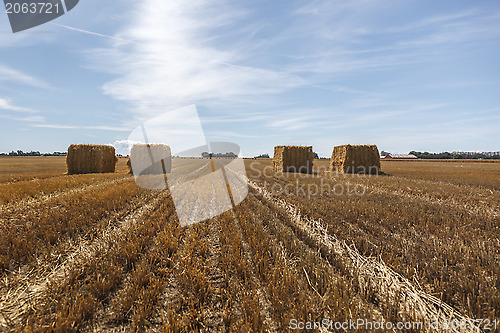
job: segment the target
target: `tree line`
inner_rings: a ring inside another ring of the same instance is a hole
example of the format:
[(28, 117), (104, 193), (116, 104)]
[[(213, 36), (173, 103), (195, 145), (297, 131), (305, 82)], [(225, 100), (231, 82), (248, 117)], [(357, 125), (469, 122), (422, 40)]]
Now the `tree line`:
[(500, 159), (500, 152), (448, 152), (434, 153), (414, 151), (410, 151), (410, 154), (414, 155), (418, 158), (423, 159)]
[(220, 153), (213, 153), (203, 152), (202, 155), (203, 158), (211, 158), (209, 157), (218, 158), (237, 158), (238, 156), (238, 155), (232, 152)]
[(65, 156), (68, 154), (65, 152), (61, 152), (45, 153), (41, 153), (38, 151), (23, 152), (22, 150), (18, 150), (16, 151), (12, 151), (9, 153), (0, 153), (0, 156)]

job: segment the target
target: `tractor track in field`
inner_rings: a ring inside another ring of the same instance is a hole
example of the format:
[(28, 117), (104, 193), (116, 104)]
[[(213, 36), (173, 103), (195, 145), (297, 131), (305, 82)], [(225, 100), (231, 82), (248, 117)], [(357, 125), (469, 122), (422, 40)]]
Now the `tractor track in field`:
[[(65, 255), (65, 259), (57, 258), (51, 263), (41, 263), (44, 267), (42, 271), (38, 271), (34, 268), (26, 272), (20, 271), (20, 274), (15, 274), (7, 278), (9, 281), (5, 281), (3, 288), (2, 297), (0, 300), (0, 328), (11, 326), (17, 324), (27, 310), (41, 301), (49, 283), (60, 282), (64, 280), (68, 272), (76, 266), (82, 265), (89, 260), (97, 253), (101, 251), (114, 241), (120, 234), (124, 232), (145, 215), (154, 209), (163, 197), (159, 196), (144, 204), (136, 203), (136, 207), (130, 212), (130, 206), (117, 213), (114, 217), (108, 218), (110, 222), (100, 237), (92, 241), (82, 241), (71, 246), (73, 249), (70, 253)], [(146, 196), (143, 200), (149, 199), (152, 196)], [(115, 223), (113, 223), (117, 218), (120, 219)]]
[(209, 269), (208, 275), (212, 291), (211, 294), (211, 302), (212, 306), (210, 310), (205, 310), (203, 314), (207, 321), (211, 331), (224, 332), (223, 323), (223, 319), (225, 315), (224, 310), (224, 296), (223, 292), (224, 286), (224, 277), (220, 266), (219, 265), (219, 259), (221, 255), (221, 247), (219, 235), (220, 230), (218, 220), (216, 219), (211, 219), (207, 221), (209, 229), (208, 232), (209, 257), (206, 261)]
[[(224, 295), (224, 277), (219, 262), (221, 254), (220, 250), (221, 246), (219, 236), (220, 229), (218, 223), (215, 219), (210, 219), (202, 223), (207, 223), (207, 234), (202, 237), (208, 244), (208, 256), (204, 262), (204, 270), (206, 271), (209, 285), (209, 299), (206, 301), (211, 304), (210, 309), (202, 305), (199, 315), (207, 332), (225, 332), (224, 323), (225, 312)], [(182, 240), (176, 255), (177, 259), (174, 263), (172, 271), (167, 280), (158, 306), (155, 312), (156, 326), (150, 327), (151, 331), (159, 332), (166, 327), (171, 328), (177, 325), (171, 321), (180, 320), (172, 318), (171, 311), (175, 312), (182, 318), (187, 315), (182, 308), (178, 311), (180, 304), (186, 301), (180, 301), (189, 295), (183, 294), (179, 281), (186, 272), (186, 267), (182, 266), (183, 258), (186, 258), (188, 251), (187, 246), (189, 246), (188, 242), (195, 231), (193, 224), (182, 228), (182, 232), (180, 238)], [(162, 322), (164, 326), (159, 326)]]
[[(375, 258), (363, 256), (353, 247), (338, 239), (333, 235), (329, 234), (327, 229), (321, 220), (317, 221), (301, 214), (300, 210), (295, 206), (282, 199), (276, 197), (253, 181), (249, 180), (248, 184), (253, 190), (262, 195), (263, 200), (269, 201), (275, 207), (285, 211), (290, 220), (296, 228), (313, 240), (318, 249), (323, 248), (347, 260), (353, 276), (358, 276), (360, 286), (362, 290), (368, 286), (379, 295), (379, 299), (383, 299), (388, 303), (397, 304), (402, 312), (410, 316), (414, 320), (429, 323), (438, 321), (443, 324), (451, 319), (470, 320), (448, 305), (433, 296), (427, 294), (418, 288), (414, 287), (411, 282), (388, 267), (382, 261)], [(479, 328), (475, 327), (465, 332), (482, 332)], [(404, 295), (404, 303), (400, 299), (400, 295)], [(460, 332), (458, 330), (451, 331)]]
[[(274, 216), (265, 220), (261, 218), (261, 225), (272, 225), (272, 227), (266, 229), (272, 235), (271, 239), (275, 244), (280, 239), (290, 237), (281, 235), (282, 233), (294, 235), (294, 241), (300, 244), (302, 248), (311, 253), (315, 253), (319, 255), (319, 259), (324, 266), (322, 269), (326, 269), (334, 281), (338, 281), (341, 277), (334, 270), (329, 260), (320, 253), (319, 254), (316, 248), (310, 246), (304, 238), (299, 235), (290, 224), (279, 219), (276, 210), (273, 211), (272, 202), (267, 201), (254, 195), (249, 198), (251, 200), (261, 207), (260, 211), (267, 211)], [(366, 307), (370, 309), (373, 320), (380, 322), (388, 321), (385, 320), (381, 311), (376, 305), (369, 303), (359, 295), (358, 298), (358, 302), (365, 304)], [(314, 287), (309, 280), (309, 276), (304, 272), (305, 279), (304, 283), (309, 284), (314, 291), (320, 298), (323, 302), (325, 296), (320, 294)], [(285, 260), (293, 260), (287, 253), (288, 250), (284, 247), (280, 240), (278, 245), (284, 258), (289, 258)], [(322, 328), (321, 332), (330, 332), (327, 330)]]
[[(193, 232), (192, 224), (186, 227), (183, 227), (181, 232), (179, 235), (179, 244), (172, 269), (172, 274), (170, 274), (159, 301), (159, 306), (156, 312), (156, 317), (160, 319), (164, 326), (170, 327), (175, 326), (175, 323), (169, 322), (176, 320), (174, 313), (182, 317), (185, 313), (178, 313), (182, 311), (180, 303), (183, 296), (183, 292), (181, 288), (181, 284), (179, 281), (180, 275), (184, 273), (184, 269), (181, 266), (181, 258), (185, 256), (187, 243), (186, 239), (189, 239)], [(153, 328), (154, 331), (161, 331), (161, 329)]]
[[(403, 189), (395, 190), (388, 189), (372, 185), (365, 185), (370, 191), (370, 193), (382, 194), (399, 198), (403, 197), (413, 201), (421, 201), (432, 205), (450, 207), (464, 211), (473, 216), (482, 216), (496, 219), (500, 217), (500, 210), (483, 204), (484, 205), (468, 202), (460, 202), (452, 198), (447, 198), (441, 199), (426, 193), (415, 194)], [(493, 191), (489, 190), (493, 196), (494, 195)]]
[[(126, 177), (109, 180), (98, 181), (97, 183), (90, 184), (62, 190), (34, 197), (27, 198), (11, 203), (0, 205), (0, 216), (9, 213), (20, 214), (26, 211), (36, 210), (38, 207), (48, 203), (52, 200), (67, 196), (69, 196), (102, 187), (116, 184), (124, 182), (131, 178), (127, 176)], [(6, 218), (0, 217), (0, 222), (6, 221)]]
[[(481, 208), (475, 204), (461, 203), (452, 198), (440, 199), (426, 193), (422, 193), (418, 195), (402, 190), (392, 190), (371, 184), (367, 184), (363, 182), (358, 182), (368, 190), (370, 194), (378, 194), (390, 196), (398, 199), (405, 198), (413, 202), (423, 202), (428, 205), (439, 207), (443, 206), (447, 208), (457, 209), (466, 213), (472, 216), (481, 216), (497, 220), (500, 215), (500, 210), (489, 207), (485, 207)], [(403, 243), (416, 245), (416, 239), (421, 240), (426, 240), (443, 245), (443, 240), (437, 238), (432, 235), (430, 239), (413, 228), (408, 229), (408, 235), (404, 235), (393, 231), (384, 227), (380, 231), (386, 234), (399, 239), (403, 241)], [(369, 241), (370, 236), (360, 227), (342, 219), (342, 223), (348, 225), (350, 229), (357, 233), (364, 234), (369, 243), (377, 248), (380, 247)], [(274, 181), (284, 185), (288, 184), (283, 178), (273, 178)], [(421, 180), (411, 180), (417, 182)], [(465, 241), (460, 241), (461, 245)], [(491, 192), (490, 189), (485, 191)]]
[[(120, 298), (130, 292), (132, 288), (134, 288), (132, 281), (133, 275), (135, 271), (131, 270), (127, 275), (123, 277), (119, 288), (107, 296), (106, 303), (107, 307), (100, 306), (93, 316), (92, 325), (87, 322), (81, 332), (101, 332), (111, 330), (121, 332), (134, 331), (130, 321), (126, 315), (122, 320), (116, 320), (117, 313), (114, 313), (112, 305), (120, 304)], [(147, 264), (147, 260), (151, 259), (148, 255), (158, 249), (159, 244), (158, 234), (156, 234), (145, 252), (141, 254), (140, 258), (135, 266), (135, 269)], [(161, 317), (157, 317), (149, 320), (149, 326), (154, 327), (161, 324)], [(173, 208), (166, 217), (166, 220), (170, 221), (175, 215), (175, 211)], [(158, 302), (154, 304), (156, 308), (159, 306)], [(169, 269), (170, 276), (172, 275)]]
[(261, 311), (261, 316), (263, 319), (263, 325), (266, 332), (277, 332), (279, 326), (275, 321), (273, 315), (275, 312), (269, 297), (269, 292), (267, 288), (258, 277), (253, 259), (252, 248), (246, 240), (241, 226), (237, 216), (233, 209), (231, 210), (234, 227), (239, 236), (244, 252), (244, 257), (248, 264), (251, 270), (251, 281), (258, 299)]
[[(405, 198), (411, 201), (418, 201), (437, 206), (443, 206), (461, 210), (471, 215), (475, 216), (479, 215), (485, 217), (496, 218), (500, 217), (500, 210), (495, 202), (486, 199), (498, 196), (499, 191), (486, 188), (480, 188), (469, 185), (458, 185), (450, 183), (427, 180), (392, 177), (405, 182), (406, 186), (400, 185), (397, 189), (393, 186), (385, 184), (372, 183), (364, 181), (357, 182), (353, 179), (346, 180), (350, 183), (363, 185), (371, 194), (381, 194), (399, 198)], [(422, 188), (427, 184), (434, 187), (438, 184), (445, 188), (449, 188), (449, 193), (468, 191), (474, 193), (472, 197), (486, 198), (477, 202), (467, 201), (469, 202), (462, 202), (457, 200), (450, 195), (446, 197), (441, 197)], [(343, 179), (342, 178), (326, 178), (334, 181)], [(411, 188), (411, 184), (416, 184), (417, 186)], [(359, 178), (366, 181), (369, 178)]]
[[(396, 177), (400, 180), (404, 181), (406, 185), (401, 185), (397, 188), (391, 185), (367, 182), (368, 178), (362, 177), (357, 180), (353, 178), (336, 177), (325, 177), (326, 180), (332, 182), (340, 182), (343, 184), (362, 185), (368, 193), (386, 195), (400, 199), (405, 198), (417, 202), (423, 202), (431, 205), (447, 207), (463, 211), (472, 216), (481, 216), (495, 219), (500, 217), (500, 210), (494, 201), (488, 200), (500, 194), (499, 191), (486, 188), (479, 188), (468, 185), (459, 185), (448, 183), (440, 183), (445, 188), (449, 188), (449, 192), (454, 193), (454, 191), (461, 192), (466, 190), (474, 193), (472, 197), (484, 198), (483, 200), (462, 202), (457, 200), (450, 195), (445, 195), (445, 197), (440, 197), (432, 192), (421, 188), (428, 184), (431, 186), (436, 186), (439, 182), (427, 180), (411, 179)], [(281, 178), (273, 177), (273, 181), (282, 180)], [(410, 184), (416, 184), (415, 188)]]

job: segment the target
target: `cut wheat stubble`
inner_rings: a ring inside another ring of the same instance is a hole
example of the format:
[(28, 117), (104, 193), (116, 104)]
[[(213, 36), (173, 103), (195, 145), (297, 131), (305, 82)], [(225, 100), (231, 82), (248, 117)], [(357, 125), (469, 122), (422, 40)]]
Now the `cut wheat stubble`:
[[(396, 304), (405, 315), (414, 320), (426, 323), (428, 329), (431, 323), (439, 322), (441, 328), (447, 322), (453, 319), (470, 322), (471, 320), (437, 298), (427, 294), (419, 288), (415, 287), (411, 282), (388, 267), (379, 259), (362, 256), (354, 247), (349, 246), (343, 241), (328, 233), (322, 222), (311, 219), (301, 214), (298, 208), (281, 199), (277, 198), (253, 181), (248, 181), (251, 187), (263, 195), (265, 199), (273, 203), (277, 208), (284, 209), (297, 227), (314, 239), (320, 247), (325, 247), (340, 256), (349, 258), (351, 263), (350, 268), (352, 274), (358, 277), (361, 288), (368, 287), (374, 291), (388, 304)], [(480, 328), (475, 327), (467, 332), (480, 332)]]
[(0, 313), (3, 319), (0, 323), (2, 327), (9, 327), (20, 324), (19, 322), (28, 311), (44, 304), (45, 293), (50, 284), (62, 283), (68, 277), (68, 272), (82, 266), (98, 253), (104, 249), (129, 228), (155, 207), (162, 198), (158, 197), (148, 203), (137, 209), (128, 213), (117, 225), (113, 225), (103, 231), (102, 235), (98, 238), (89, 243), (85, 242), (81, 242), (73, 252), (60, 264), (53, 268), (47, 273), (35, 276), (28, 274), (14, 292), (8, 292), (0, 304)]

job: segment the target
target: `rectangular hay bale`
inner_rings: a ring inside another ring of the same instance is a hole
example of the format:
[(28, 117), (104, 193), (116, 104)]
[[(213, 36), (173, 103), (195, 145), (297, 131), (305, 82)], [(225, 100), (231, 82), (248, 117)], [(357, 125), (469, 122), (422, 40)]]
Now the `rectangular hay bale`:
[(273, 165), (275, 170), (279, 172), (289, 172), (312, 173), (313, 164), (314, 158), (314, 154), (312, 150), (312, 146), (276, 146), (274, 149)]
[(66, 162), (68, 170), (68, 174), (104, 173), (111, 173), (115, 172), (116, 163), (118, 159), (115, 154), (115, 148), (111, 146), (101, 145), (91, 145), (86, 144), (82, 145), (71, 145), (68, 149), (68, 153), (66, 158)]
[(378, 149), (376, 145), (343, 145), (334, 147), (330, 163), (330, 171), (336, 171), (339, 173), (351, 173), (374, 174), (378, 174), (380, 171), (380, 157)]
[(164, 144), (134, 144), (130, 153), (130, 158), (128, 163), (131, 174), (133, 170), (136, 176), (143, 175), (157, 175), (171, 172), (172, 161), (171, 154), (171, 150), (169, 146)]

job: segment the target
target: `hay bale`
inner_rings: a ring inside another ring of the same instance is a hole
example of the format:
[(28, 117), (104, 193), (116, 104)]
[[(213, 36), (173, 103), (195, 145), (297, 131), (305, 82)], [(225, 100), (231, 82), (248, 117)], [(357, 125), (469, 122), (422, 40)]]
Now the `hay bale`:
[(172, 159), (171, 156), (171, 150), (169, 146), (164, 144), (134, 144), (131, 150), (129, 160), (127, 163), (132, 173), (132, 170), (136, 176), (143, 175), (157, 175), (171, 172)]
[(279, 172), (292, 172), (311, 173), (313, 165), (314, 158), (314, 154), (312, 150), (312, 146), (276, 146), (274, 149), (273, 165), (275, 170)]
[(66, 162), (68, 170), (68, 174), (104, 173), (110, 173), (115, 172), (115, 169), (118, 159), (115, 155), (115, 148), (111, 146), (101, 145), (71, 145), (68, 149), (68, 153), (66, 158)]
[(378, 174), (380, 171), (380, 157), (378, 149), (376, 145), (343, 145), (334, 147), (334, 148), (330, 162), (330, 171), (336, 171), (339, 173), (351, 173), (374, 174)]

